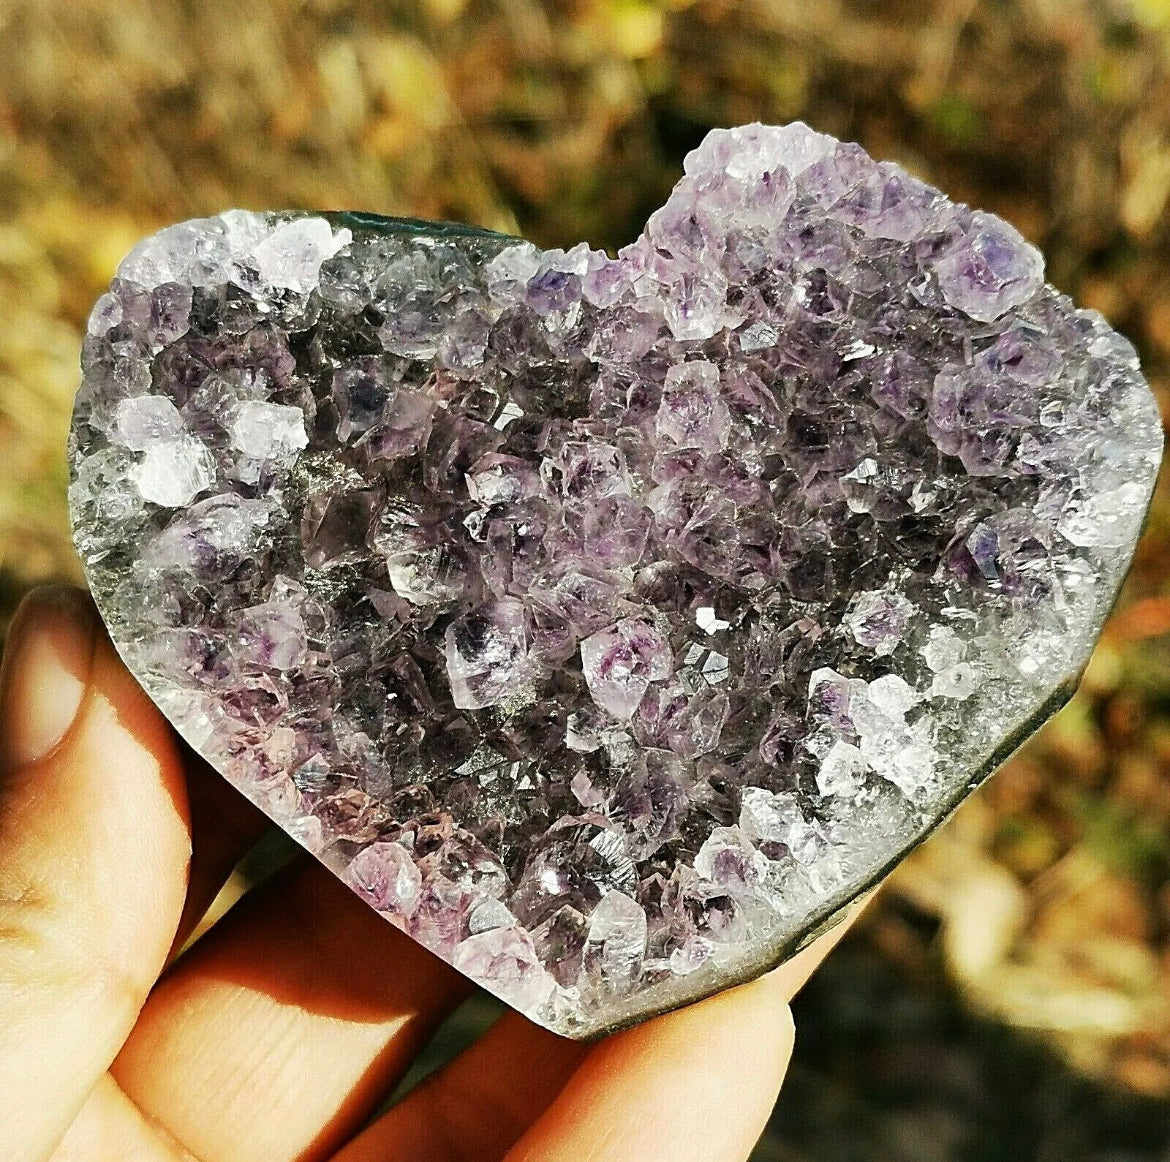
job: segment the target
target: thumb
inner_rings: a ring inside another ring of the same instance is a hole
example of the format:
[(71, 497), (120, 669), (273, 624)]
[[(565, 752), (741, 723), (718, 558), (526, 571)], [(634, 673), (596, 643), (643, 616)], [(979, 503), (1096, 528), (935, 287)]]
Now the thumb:
[(182, 907), (190, 849), (185, 788), (178, 753), (169, 728), (118, 660), (87, 597), (75, 589), (51, 587), (33, 592), (14, 618), (0, 676), (0, 1087), (7, 1116), (0, 1120), (0, 1156), (9, 1162), (33, 1162), (48, 1157), (124, 1041), (167, 954)]

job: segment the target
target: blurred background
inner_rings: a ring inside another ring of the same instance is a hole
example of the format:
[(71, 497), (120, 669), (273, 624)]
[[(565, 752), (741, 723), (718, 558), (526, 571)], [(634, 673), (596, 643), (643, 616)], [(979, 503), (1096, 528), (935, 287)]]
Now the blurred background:
[[(633, 239), (679, 175), (682, 155), (712, 126), (799, 119), (903, 164), (957, 197), (1006, 216), (1047, 253), (1051, 281), (1107, 316), (1137, 344), (1158, 397), (1170, 408), (1170, 0), (419, 0), (409, 3), (350, 0), (0, 0), (0, 620), (32, 583), (80, 576), (68, 539), (63, 451), (85, 314), (137, 238), (171, 221), (230, 208), (345, 208), (468, 221), (563, 247), (581, 239), (613, 249)], [(1170, 484), (1163, 482), (1128, 587), (1075, 699), (893, 877), (863, 921), (798, 1003), (798, 1058), (756, 1162), (1170, 1162)], [(448, 1026), (428, 1065), (482, 1027), (492, 1008), (480, 1000)]]

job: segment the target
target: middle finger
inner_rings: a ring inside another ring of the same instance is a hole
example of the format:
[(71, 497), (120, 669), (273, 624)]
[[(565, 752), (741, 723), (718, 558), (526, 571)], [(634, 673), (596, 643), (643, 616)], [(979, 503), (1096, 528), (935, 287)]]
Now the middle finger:
[(328, 1156), (363, 1123), (408, 1067), (437, 1024), (465, 997), (470, 987), (462, 977), (382, 919), (323, 868), (307, 861), (296, 864), (248, 897), (176, 963), (155, 988), (112, 1071), (120, 1086), (143, 1112), (204, 1162), (304, 1162)]

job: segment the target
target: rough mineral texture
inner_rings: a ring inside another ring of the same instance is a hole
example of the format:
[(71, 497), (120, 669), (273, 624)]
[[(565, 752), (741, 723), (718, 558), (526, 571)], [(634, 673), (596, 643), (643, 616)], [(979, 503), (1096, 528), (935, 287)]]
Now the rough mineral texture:
[(1160, 420), (1128, 342), (1044, 283), (1042, 257), (1006, 222), (952, 202), (900, 169), (800, 125), (714, 131), (686, 161), (684, 177), (640, 238), (615, 258), (582, 245), (565, 252), (464, 228), (355, 215), (227, 214), (166, 229), (130, 253), (91, 318), (71, 443), (75, 537), (99, 605), (128, 664), (190, 744), (391, 922), (533, 1019), (570, 1036), (589, 1036), (752, 977), (795, 950), (939, 821), (1070, 690), (1116, 593), (1138, 534), (1161, 452)]

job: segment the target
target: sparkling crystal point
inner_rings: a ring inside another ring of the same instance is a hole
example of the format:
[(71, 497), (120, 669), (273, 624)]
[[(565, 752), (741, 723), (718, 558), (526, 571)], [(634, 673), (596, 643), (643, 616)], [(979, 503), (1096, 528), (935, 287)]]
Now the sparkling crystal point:
[(1008, 223), (950, 200), (895, 166), (799, 125), (714, 130), (686, 160), (683, 178), (641, 237), (615, 257), (580, 246), (560, 252), (472, 228), (354, 214), (229, 213), (164, 229), (131, 252), (91, 317), (69, 448), (75, 544), (115, 643), (140, 682), (193, 747), (390, 922), (536, 1021), (570, 1036), (587, 1037), (749, 979), (793, 953), (926, 834), (1070, 692), (1129, 564), (1161, 456), (1160, 418), (1129, 343), (1043, 282), (1042, 257)]

